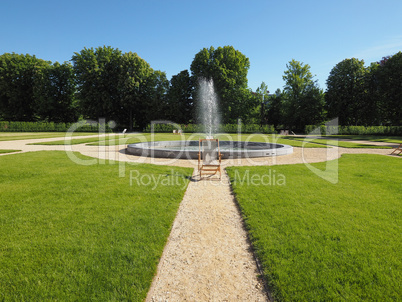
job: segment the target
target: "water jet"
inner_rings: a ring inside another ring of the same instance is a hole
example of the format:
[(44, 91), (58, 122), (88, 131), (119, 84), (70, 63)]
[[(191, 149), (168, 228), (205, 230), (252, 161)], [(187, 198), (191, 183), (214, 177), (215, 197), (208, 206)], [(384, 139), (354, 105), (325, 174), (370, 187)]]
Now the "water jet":
[[(138, 156), (161, 158), (192, 159), (198, 159), (199, 147), (199, 141), (191, 141), (182, 140), (180, 141), (158, 141), (130, 144), (127, 147), (127, 153)], [(293, 153), (293, 147), (283, 144), (243, 141), (219, 141), (221, 155), (222, 159), (239, 158), (265, 157), (285, 155)], [(199, 83), (199, 115), (203, 124), (206, 138), (212, 138), (218, 133), (220, 122), (220, 116), (218, 108), (218, 101), (217, 96), (214, 90), (214, 85), (212, 79), (201, 79)]]

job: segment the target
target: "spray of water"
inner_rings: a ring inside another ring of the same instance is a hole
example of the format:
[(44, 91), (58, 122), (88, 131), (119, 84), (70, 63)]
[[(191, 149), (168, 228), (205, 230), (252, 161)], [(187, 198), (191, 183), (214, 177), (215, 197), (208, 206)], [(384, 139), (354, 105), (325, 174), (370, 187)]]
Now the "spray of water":
[(205, 132), (207, 136), (212, 138), (213, 134), (217, 133), (219, 128), (220, 120), (220, 116), (218, 108), (218, 99), (214, 89), (213, 79), (200, 79), (199, 84), (199, 100), (200, 104), (199, 109), (199, 116), (201, 117), (201, 121), (204, 126)]

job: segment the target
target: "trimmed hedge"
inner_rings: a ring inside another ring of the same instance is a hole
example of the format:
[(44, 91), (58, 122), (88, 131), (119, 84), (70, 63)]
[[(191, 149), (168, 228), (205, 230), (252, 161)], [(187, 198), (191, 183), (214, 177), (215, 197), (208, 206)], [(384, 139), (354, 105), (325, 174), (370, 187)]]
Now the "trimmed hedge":
[[(271, 134), (276, 133), (275, 129), (273, 125), (265, 125), (261, 126), (257, 124), (241, 124), (240, 129), (241, 133), (258, 133)], [(182, 129), (184, 133), (205, 133), (204, 126), (200, 124), (182, 124), (178, 126)], [(180, 129), (171, 124), (154, 124), (154, 132), (162, 133), (161, 132), (167, 133), (171, 133), (175, 130)], [(219, 126), (218, 133), (238, 133), (238, 124), (225, 124)], [(144, 132), (151, 132), (151, 125), (149, 124), (144, 130)]]
[[(74, 123), (65, 123), (43, 122), (16, 122), (0, 121), (0, 132), (67, 132)], [(75, 132), (99, 132), (99, 127), (101, 127), (101, 131), (112, 132), (111, 128), (107, 125), (101, 125), (97, 122), (96, 124), (88, 122), (76, 129)]]
[(342, 135), (391, 135), (402, 136), (402, 126), (343, 126), (328, 126), (322, 125), (318, 126), (312, 125), (306, 125), (305, 129), (305, 133), (308, 134), (314, 130), (319, 127), (320, 129), (320, 134), (323, 135), (337, 134)]

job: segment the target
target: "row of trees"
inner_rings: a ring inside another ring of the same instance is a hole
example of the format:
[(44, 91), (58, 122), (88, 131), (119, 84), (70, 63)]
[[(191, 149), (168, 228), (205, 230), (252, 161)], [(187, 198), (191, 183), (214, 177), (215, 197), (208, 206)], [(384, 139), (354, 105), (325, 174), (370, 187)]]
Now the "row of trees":
[(294, 60), (289, 62), (283, 76), (285, 83), (283, 91), (277, 90), (273, 95), (268, 94), (268, 86), (263, 82), (256, 92), (248, 88), (247, 75), (250, 63), (246, 56), (231, 46), (205, 48), (196, 54), (190, 66), (190, 72), (186, 69), (168, 80), (165, 73), (151, 68), (149, 64), (135, 53), (123, 53), (117, 49), (107, 46), (95, 48), (85, 48), (72, 56), (71, 62), (60, 64), (42, 60), (30, 55), (4, 54), (0, 57), (0, 119), (12, 121), (37, 121), (72, 122), (80, 118), (96, 119), (101, 117), (116, 121), (120, 128), (137, 126), (142, 129), (151, 121), (157, 119), (165, 119), (184, 124), (197, 122), (197, 83), (200, 78), (213, 78), (220, 101), (223, 123), (236, 123), (239, 117), (246, 123), (270, 124), (302, 131), (307, 124), (319, 124), (330, 118), (338, 117), (342, 125), (372, 125), (389, 124), (397, 125), (401, 123), (400, 106), (402, 94), (402, 52), (387, 58), (366, 68), (363, 61), (355, 59), (348, 59), (339, 63), (333, 68), (327, 81), (327, 92), (320, 89), (310, 70), (310, 66)]
[[(402, 51), (392, 56), (385, 57), (379, 62), (372, 63), (369, 67), (364, 67), (364, 61), (353, 58), (343, 60), (332, 69), (327, 80), (327, 90), (324, 92), (313, 79), (309, 65), (293, 60), (289, 63), (283, 77), (285, 84), (283, 91), (277, 90), (275, 94), (269, 97), (261, 106), (265, 106), (264, 119), (276, 126), (303, 130), (305, 125), (316, 125), (333, 118), (339, 118), (339, 124), (347, 126), (354, 125), (372, 126), (377, 125), (402, 125)], [(261, 92), (265, 86), (264, 82), (257, 91), (262, 99), (264, 98)]]
[(45, 61), (29, 55), (7, 54), (0, 55), (0, 119), (11, 121), (26, 121), (47, 120), (57, 122), (65, 122), (76, 121), (77, 117), (76, 103), (73, 102), (76, 89), (75, 90), (74, 74), (70, 63), (66, 63), (62, 64)]
[(131, 52), (122, 54), (120, 50), (109, 47), (100, 47), (96, 49), (84, 49), (79, 53), (75, 53), (71, 60), (73, 64), (66, 62), (62, 64), (45, 61), (29, 55), (10, 54), (6, 53), (0, 56), (0, 118), (9, 121), (38, 121), (63, 122), (74, 122), (80, 117), (93, 119), (104, 118), (115, 121), (122, 125), (132, 126), (133, 119), (143, 127), (150, 120), (157, 118), (154, 108), (160, 108), (169, 85), (165, 73), (153, 70), (150, 65), (136, 54)]
[(364, 61), (353, 58), (344, 60), (336, 65), (331, 71), (327, 81), (327, 90), (325, 96), (329, 117), (339, 117), (340, 124), (345, 125), (400, 125), (402, 120), (402, 52), (400, 52), (391, 57), (385, 57), (379, 62), (372, 63), (369, 67), (364, 67)]
[(197, 100), (197, 82), (202, 77), (213, 78), (221, 101), (224, 122), (236, 122), (238, 118), (248, 122), (252, 116), (250, 109), (255, 107), (258, 102), (255, 96), (247, 86), (247, 74), (250, 63), (247, 57), (230, 46), (205, 49), (196, 54), (191, 66), (191, 73), (186, 69), (168, 80), (165, 73), (151, 68), (149, 64), (135, 53), (123, 53), (117, 49), (107, 46), (95, 48), (85, 48), (72, 56), (71, 62), (60, 64), (42, 60), (30, 55), (4, 54), (0, 57), (0, 119), (12, 121), (37, 121), (72, 122), (80, 117), (94, 119), (101, 117), (116, 121), (120, 127), (132, 128), (134, 124), (143, 129), (150, 121), (157, 119), (166, 119), (181, 123), (197, 122), (196, 106)]

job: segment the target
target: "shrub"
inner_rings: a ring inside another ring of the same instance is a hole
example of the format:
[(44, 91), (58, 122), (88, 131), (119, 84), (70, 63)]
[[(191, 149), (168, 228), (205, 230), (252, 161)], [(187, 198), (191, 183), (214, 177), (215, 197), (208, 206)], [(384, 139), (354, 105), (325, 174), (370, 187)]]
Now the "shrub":
[[(74, 123), (65, 123), (43, 122), (16, 122), (0, 121), (0, 132), (66, 132)], [(112, 132), (111, 128), (107, 125), (97, 124), (96, 125), (88, 123), (75, 130), (77, 132), (98, 132), (99, 130), (107, 132)]]
[[(177, 125), (181, 128), (174, 127), (176, 126), (172, 124), (154, 124), (154, 132), (166, 133), (170, 133), (174, 130), (182, 129), (184, 133), (201, 133), (205, 132), (203, 125), (199, 124), (185, 124)], [(273, 125), (265, 125), (261, 126), (257, 124), (240, 124), (240, 131), (243, 133), (259, 133), (270, 134), (275, 133), (275, 129)], [(218, 132), (225, 133), (238, 133), (239, 124), (221, 124), (219, 127)], [(144, 131), (145, 132), (151, 132), (151, 124), (148, 124)]]

